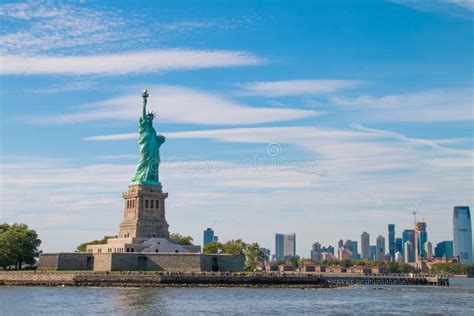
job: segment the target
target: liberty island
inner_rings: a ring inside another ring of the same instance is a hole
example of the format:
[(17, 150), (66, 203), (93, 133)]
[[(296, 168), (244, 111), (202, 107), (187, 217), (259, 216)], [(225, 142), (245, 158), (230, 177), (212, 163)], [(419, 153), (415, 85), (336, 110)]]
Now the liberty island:
[(160, 148), (165, 141), (165, 136), (157, 134), (153, 124), (156, 115), (151, 112), (147, 113), (148, 92), (145, 88), (142, 94), (143, 103), (141, 116), (139, 120), (139, 156), (138, 163), (127, 192), (123, 193), (124, 205), (123, 218), (117, 238), (109, 238), (106, 244), (88, 245), (85, 253), (46, 253), (40, 255), (38, 270), (59, 270), (63, 271), (72, 270), (111, 271), (161, 271), (184, 272), (219, 271), (235, 272), (244, 270), (245, 257), (241, 255), (215, 254), (202, 254), (200, 245), (182, 245), (170, 239), (169, 227), (165, 215), (165, 201), (168, 196), (162, 189), (162, 185), (159, 180)]

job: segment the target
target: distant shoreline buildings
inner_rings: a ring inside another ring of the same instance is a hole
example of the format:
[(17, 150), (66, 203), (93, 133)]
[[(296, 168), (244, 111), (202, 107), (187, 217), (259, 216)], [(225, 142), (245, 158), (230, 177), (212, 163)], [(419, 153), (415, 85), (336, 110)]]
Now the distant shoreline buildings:
[[(379, 234), (375, 240), (375, 244), (370, 244), (370, 234), (365, 231), (360, 234), (360, 249), (358, 242), (350, 239), (344, 240), (340, 239), (337, 244), (337, 249), (330, 245), (324, 246), (318, 241), (313, 243), (310, 252), (310, 260), (317, 262), (328, 260), (352, 260), (398, 262), (403, 262), (421, 269), (427, 261), (434, 262), (441, 261), (445, 262), (455, 260), (461, 263), (473, 263), (472, 246), (472, 226), (470, 210), (468, 206), (454, 206), (453, 211), (453, 240), (446, 240), (438, 242), (435, 246), (428, 238), (427, 223), (423, 221), (415, 221), (412, 229), (405, 229), (397, 237), (395, 224), (388, 224), (387, 237)], [(275, 252), (272, 257), (269, 248), (260, 248), (266, 259), (272, 258), (276, 261), (286, 261), (293, 258), (300, 259), (296, 254), (296, 233), (285, 234), (281, 233), (275, 233)], [(207, 228), (203, 234), (203, 246), (218, 241), (212, 228)]]
[[(426, 261), (454, 259), (461, 263), (473, 263), (472, 248), (472, 226), (470, 210), (468, 206), (455, 206), (453, 210), (453, 240), (440, 241), (433, 249), (433, 243), (428, 239), (427, 223), (423, 221), (415, 221), (413, 229), (404, 229), (398, 238), (396, 234), (395, 224), (388, 224), (387, 239), (382, 235), (377, 236), (375, 245), (370, 245), (370, 233), (363, 231), (360, 237), (360, 254), (357, 241), (340, 239), (337, 246), (337, 251), (331, 246), (324, 247), (318, 242), (313, 243), (310, 253), (310, 259), (316, 262), (335, 259), (344, 260), (373, 260), (399, 262), (404, 262), (422, 268)], [(275, 260), (284, 260), (296, 256), (296, 234), (284, 234), (276, 233), (275, 238)]]
[(284, 260), (287, 258), (292, 257), (296, 257), (296, 234), (294, 233), (286, 234), (276, 233), (275, 236), (275, 259), (278, 260)]

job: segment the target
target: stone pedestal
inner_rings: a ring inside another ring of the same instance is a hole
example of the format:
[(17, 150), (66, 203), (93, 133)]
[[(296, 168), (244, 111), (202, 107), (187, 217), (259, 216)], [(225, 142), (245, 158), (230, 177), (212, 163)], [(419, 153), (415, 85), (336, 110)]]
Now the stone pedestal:
[(161, 185), (153, 185), (131, 184), (127, 192), (123, 193), (124, 203), (124, 218), (121, 224), (118, 238), (142, 238), (146, 239), (151, 238), (169, 238), (168, 224), (165, 217), (165, 200), (168, 196), (168, 193), (163, 193)]

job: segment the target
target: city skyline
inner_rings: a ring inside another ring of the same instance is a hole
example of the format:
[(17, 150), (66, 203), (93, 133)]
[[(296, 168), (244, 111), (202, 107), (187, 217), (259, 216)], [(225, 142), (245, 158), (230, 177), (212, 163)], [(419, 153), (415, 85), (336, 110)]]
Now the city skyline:
[[(296, 253), (296, 239), (297, 233), (275, 233), (275, 247), (272, 248), (267, 245), (259, 245), (264, 249), (274, 255), (274, 259), (281, 260), (290, 257), (297, 256), (301, 258), (308, 258), (317, 261), (323, 260), (320, 254), (329, 250), (336, 258), (340, 256), (339, 249), (343, 249), (343, 256), (346, 255), (345, 249), (350, 250), (351, 259), (356, 260), (360, 259), (379, 260), (395, 260), (398, 251), (403, 262), (415, 263), (418, 257), (424, 258), (439, 257), (443, 255), (438, 255), (436, 250), (439, 246), (438, 252), (446, 253), (448, 258), (454, 258), (460, 255), (455, 253), (453, 245), (457, 237), (456, 229), (454, 229), (456, 218), (456, 210), (460, 210), (461, 214), (470, 214), (468, 206), (454, 206), (453, 223), (453, 234), (450, 240), (436, 241), (429, 240), (427, 229), (427, 224), (424, 220), (415, 222), (414, 227), (410, 228), (402, 227), (397, 235), (397, 229), (395, 224), (387, 224), (388, 230), (387, 235), (377, 235), (372, 244), (369, 232), (363, 231), (360, 236), (360, 244), (356, 241), (349, 239), (339, 239), (338, 242), (324, 244), (320, 242), (320, 239), (315, 239), (311, 246), (311, 248), (304, 253)], [(462, 245), (468, 244), (472, 245), (472, 229), (469, 235), (462, 235)], [(463, 221), (461, 225), (463, 230), (467, 230), (471, 222)], [(468, 263), (465, 258), (472, 258), (473, 248), (469, 255), (463, 255), (464, 263)], [(393, 236), (393, 256), (390, 251), (390, 240)], [(288, 242), (287, 238), (291, 238), (291, 243)], [(208, 229), (203, 232), (205, 236)], [(469, 244), (469, 237), (471, 241)]]
[(156, 112), (155, 129), (167, 138), (161, 151), (160, 180), (168, 193), (166, 214), (170, 232), (192, 236), (198, 244), (206, 227), (214, 227), (220, 240), (240, 239), (273, 249), (275, 232), (296, 232), (298, 254), (306, 257), (315, 240), (326, 246), (340, 239), (360, 242), (361, 231), (387, 238), (387, 223), (396, 225), (400, 237), (402, 227), (412, 229), (412, 211), (424, 200), (416, 216), (427, 221), (430, 241), (452, 240), (453, 228), (449, 224), (453, 205), (473, 205), (472, 94), (472, 7), (449, 1), (433, 6), (427, 1), (415, 6), (412, 1), (317, 2), (313, 1), (289, 2), (222, 3), (213, 1), (144, 3), (107, 1), (99, 2), (21, 2), (0, 4), (1, 40), (0, 222), (26, 223), (40, 235), (44, 252), (73, 251), (79, 244), (114, 234), (124, 210), (121, 194), (130, 183), (137, 160), (137, 120), (141, 110), (141, 93), (145, 87), (149, 89), (149, 110)]

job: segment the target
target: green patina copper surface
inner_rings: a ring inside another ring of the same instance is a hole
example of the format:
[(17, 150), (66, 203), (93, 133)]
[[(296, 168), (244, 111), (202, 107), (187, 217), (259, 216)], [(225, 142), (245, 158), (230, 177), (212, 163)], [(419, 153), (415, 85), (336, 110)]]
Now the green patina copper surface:
[(148, 95), (148, 91), (145, 89), (142, 95), (143, 99), (143, 106), (142, 115), (139, 120), (139, 162), (132, 180), (132, 184), (137, 184), (160, 185), (159, 179), (160, 147), (165, 141), (165, 137), (159, 134), (157, 134), (153, 126), (153, 120), (155, 117), (154, 113), (146, 113), (146, 108)]

